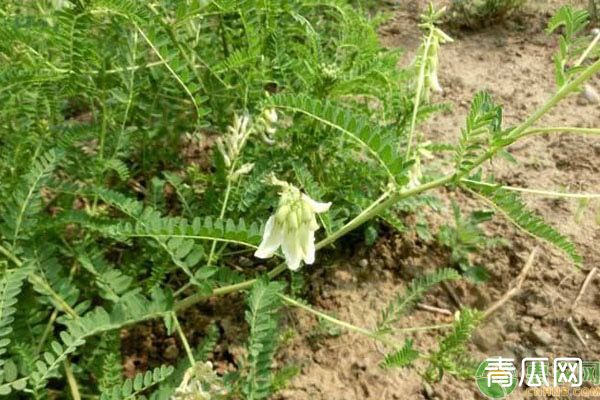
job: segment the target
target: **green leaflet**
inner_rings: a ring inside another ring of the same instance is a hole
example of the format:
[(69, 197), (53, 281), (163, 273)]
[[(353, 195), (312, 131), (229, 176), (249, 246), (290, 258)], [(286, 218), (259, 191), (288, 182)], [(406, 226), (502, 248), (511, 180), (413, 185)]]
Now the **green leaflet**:
[(470, 110), (466, 122), (466, 127), (462, 129), (459, 144), (456, 149), (455, 158), (455, 164), (458, 175), (467, 173), (472, 167), (474, 162), (501, 133), (502, 113), (502, 108), (494, 104), (490, 95), (486, 92), (480, 92), (475, 95), (472, 101)]
[(382, 368), (400, 368), (410, 366), (419, 356), (419, 352), (413, 348), (413, 343), (412, 339), (406, 339), (403, 347), (393, 352), (386, 355), (384, 359), (380, 364)]
[(532, 211), (528, 210), (526, 206), (515, 192), (510, 191), (497, 187), (486, 185), (479, 185), (469, 182), (463, 183), (470, 189), (484, 198), (517, 226), (534, 237), (550, 243), (560, 249), (569, 256), (576, 265), (581, 265), (582, 259), (575, 246), (568, 238), (557, 231)]
[(458, 314), (458, 318), (454, 321), (453, 330), (440, 341), (438, 349), (429, 355), (430, 364), (425, 375), (428, 380), (440, 380), (445, 372), (467, 379), (472, 377), (474, 373), (473, 362), (468, 356), (468, 352), (465, 346), (470, 339), (471, 335), (476, 327), (481, 322), (482, 314), (475, 310), (464, 308)]
[(152, 298), (148, 299), (134, 291), (128, 293), (108, 311), (104, 308), (98, 307), (79, 318), (72, 319), (65, 322), (68, 330), (60, 332), (60, 341), (56, 340), (51, 343), (51, 351), (46, 351), (41, 359), (36, 362), (36, 369), (31, 373), (30, 382), (35, 390), (41, 390), (66, 358), (69, 355), (85, 344), (87, 338), (109, 331), (118, 329), (131, 324), (164, 316), (172, 312), (173, 300), (170, 293), (154, 288), (152, 294)]
[(11, 325), (14, 320), (13, 316), (16, 311), (17, 298), (21, 292), (23, 283), (27, 277), (31, 269), (27, 267), (22, 267), (15, 270), (10, 270), (4, 271), (0, 280), (0, 371), (6, 362), (5, 357), (7, 348), (11, 341), (9, 336), (13, 330)]
[(327, 101), (322, 101), (302, 95), (281, 94), (272, 97), (269, 101), (271, 105), (281, 109), (305, 115), (348, 136), (352, 140), (364, 148), (381, 166), (394, 182), (401, 184), (406, 182), (404, 159), (397, 151), (398, 143), (392, 140), (385, 134), (384, 130), (371, 121), (353, 115), (351, 111)]
[(444, 281), (460, 279), (460, 275), (456, 270), (448, 268), (442, 268), (430, 274), (414, 279), (404, 293), (399, 295), (383, 310), (378, 326), (378, 331), (383, 333), (392, 331), (392, 325), (397, 322), (404, 315), (419, 301), (426, 292), (438, 284)]
[(62, 155), (59, 151), (52, 149), (42, 155), (32, 165), (29, 171), (21, 180), (13, 194), (11, 200), (5, 208), (2, 218), (4, 223), (1, 227), (1, 232), (7, 240), (11, 240), (13, 246), (16, 244), (17, 240), (28, 237), (37, 223), (36, 214), (40, 212), (42, 208), (40, 194), (40, 188), (48, 179), (60, 160)]
[(114, 386), (110, 391), (101, 394), (100, 400), (120, 400), (133, 399), (137, 398), (137, 395), (153, 386), (158, 384), (167, 379), (173, 372), (175, 370), (172, 366), (161, 365), (163, 366), (158, 367), (151, 371), (147, 371), (144, 373), (139, 373), (132, 379), (128, 379), (121, 385)]
[(281, 300), (278, 294), (282, 292), (285, 285), (281, 282), (268, 282), (264, 280), (258, 280), (252, 288), (247, 297), (246, 321), (250, 328), (250, 335), (248, 346), (247, 374), (243, 390), (247, 400), (254, 400), (265, 399), (272, 393), (272, 375), (271, 368), (272, 358), (278, 344), (278, 311), (281, 305)]

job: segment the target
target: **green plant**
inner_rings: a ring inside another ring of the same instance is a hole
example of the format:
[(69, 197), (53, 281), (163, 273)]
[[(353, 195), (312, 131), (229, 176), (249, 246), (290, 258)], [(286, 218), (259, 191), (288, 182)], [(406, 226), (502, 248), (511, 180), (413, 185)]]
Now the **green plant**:
[(457, 204), (453, 201), (452, 208), (454, 219), (454, 225), (445, 224), (441, 226), (438, 236), (438, 241), (450, 251), (450, 265), (456, 267), (466, 275), (476, 281), (485, 281), (487, 278), (487, 272), (485, 268), (481, 266), (472, 266), (470, 259), (470, 255), (490, 247), (498, 245), (502, 243), (501, 239), (487, 237), (479, 225), (492, 219), (494, 213), (490, 211), (474, 211), (467, 217), (463, 217)]
[(480, 28), (491, 23), (505, 19), (509, 15), (520, 8), (525, 4), (526, 0), (452, 0), (448, 13), (447, 19), (449, 23), (460, 27), (475, 28)]
[[(0, 212), (0, 394), (44, 398), (69, 392), (72, 398), (109, 396), (163, 399), (179, 396), (266, 398), (293, 374), (294, 369), (273, 371), (271, 361), (278, 344), (281, 308), (297, 307), (336, 327), (365, 335), (387, 346), (384, 367), (405, 366), (425, 354), (432, 366), (422, 374), (435, 380), (444, 372), (465, 375), (465, 361), (459, 356), (478, 318), (477, 313), (462, 309), (453, 326), (395, 327), (425, 291), (441, 281), (460, 278), (455, 270), (441, 269), (416, 281), (383, 310), (381, 323), (372, 329), (355, 326), (319, 311), (298, 297), (300, 280), (293, 277), (291, 294), (281, 276), (289, 265), (256, 260), (251, 253), (285, 259), (294, 270), (352, 232), (370, 224), (362, 236), (371, 235), (377, 218), (403, 230), (402, 214), (433, 203), (425, 192), (446, 186), (469, 192), (521, 229), (562, 249), (576, 264), (582, 260), (570, 241), (524, 207), (516, 193), (522, 191), (546, 195), (550, 192), (504, 186), (485, 175), (485, 163), (525, 136), (558, 131), (598, 135), (596, 128), (536, 127), (538, 120), (600, 70), (600, 61), (589, 62), (592, 46), (582, 46), (578, 35), (586, 15), (564, 8), (552, 21), (551, 28), (565, 27), (557, 63), (557, 92), (531, 116), (513, 127), (502, 127), (502, 110), (486, 93), (475, 96), (451, 164), (430, 170), (423, 156), (434, 147), (425, 142), (418, 125), (441, 107), (431, 104), (430, 91), (440, 89), (437, 78), (440, 46), (451, 39), (436, 26), (443, 13), (430, 7), (421, 20), (425, 36), (413, 66), (397, 70), (398, 53), (381, 48), (373, 22), (343, 0), (284, 0), (253, 1), (215, 0), (208, 2), (81, 0), (70, 2), (3, 2), (0, 6), (0, 58), (5, 61), (0, 72), (0, 144)], [(197, 347), (179, 321), (186, 309), (209, 298), (247, 290), (247, 352), (237, 372), (218, 377), (209, 360), (218, 336), (213, 325), (206, 329), (203, 342)], [(122, 381), (119, 365), (121, 344), (116, 331), (160, 319), (186, 352), (175, 369), (165, 366)], [(416, 350), (412, 341), (397, 342), (394, 335), (433, 329), (453, 329), (435, 351)], [(569, 197), (594, 197), (598, 195), (549, 193)], [(329, 212), (314, 199), (331, 201)], [(260, 226), (272, 213), (271, 226)], [(259, 262), (270, 270), (258, 273)], [(275, 190), (285, 193), (280, 201)]]

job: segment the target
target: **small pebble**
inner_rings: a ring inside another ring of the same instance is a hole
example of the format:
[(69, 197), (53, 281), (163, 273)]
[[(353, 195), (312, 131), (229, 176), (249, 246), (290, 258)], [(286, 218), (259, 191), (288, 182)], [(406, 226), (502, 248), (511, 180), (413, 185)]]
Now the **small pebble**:
[(553, 341), (553, 336), (549, 333), (540, 328), (537, 328), (533, 327), (531, 331), (531, 338), (538, 343), (544, 345), (550, 345)]
[(600, 103), (600, 96), (594, 87), (588, 84), (585, 84), (583, 90), (578, 98), (577, 103), (580, 105), (592, 104), (596, 104)]
[(537, 303), (528, 308), (528, 314), (532, 316), (537, 318), (541, 318), (549, 314), (551, 312), (550, 311), (549, 307), (539, 303)]

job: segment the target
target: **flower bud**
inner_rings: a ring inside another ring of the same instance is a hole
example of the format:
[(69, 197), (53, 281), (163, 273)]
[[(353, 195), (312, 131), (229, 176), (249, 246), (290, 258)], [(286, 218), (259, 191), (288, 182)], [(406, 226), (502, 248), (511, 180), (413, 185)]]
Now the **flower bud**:
[(285, 224), (287, 217), (291, 210), (289, 206), (287, 205), (283, 205), (278, 208), (278, 209), (275, 216), (277, 222), (281, 225)]
[(277, 122), (278, 120), (278, 116), (275, 110), (276, 109), (265, 109), (263, 113), (264, 116), (267, 121), (273, 124)]

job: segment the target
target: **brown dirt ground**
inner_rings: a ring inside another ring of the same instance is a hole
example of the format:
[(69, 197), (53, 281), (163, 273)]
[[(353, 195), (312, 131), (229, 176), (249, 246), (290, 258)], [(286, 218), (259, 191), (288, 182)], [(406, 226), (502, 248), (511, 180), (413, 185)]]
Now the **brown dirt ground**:
[[(487, 266), (491, 274), (490, 282), (484, 285), (461, 282), (452, 286), (462, 303), (483, 310), (500, 298), (511, 286), (533, 248), (540, 244), (540, 251), (520, 293), (505, 305), (479, 328), (470, 347), (473, 357), (480, 360), (493, 355), (511, 356), (518, 360), (526, 356), (576, 356), (589, 360), (600, 360), (600, 274), (591, 282), (571, 317), (589, 346), (585, 348), (569, 326), (570, 307), (590, 269), (599, 266), (600, 250), (595, 246), (600, 238), (600, 204), (594, 201), (581, 211), (577, 200), (550, 199), (526, 195), (525, 199), (529, 206), (574, 240), (584, 257), (583, 267), (579, 271), (559, 252), (516, 230), (512, 225), (498, 217), (486, 227), (489, 235), (501, 235), (510, 241), (509, 246), (488, 250), (477, 256), (473, 262)], [(478, 90), (487, 89), (505, 109), (505, 125), (513, 124), (525, 118), (545, 101), (554, 89), (552, 57), (557, 48), (557, 40), (543, 32), (550, 13), (564, 2), (531, 2), (525, 12), (500, 25), (473, 32), (450, 31), (456, 42), (442, 46), (439, 78), (446, 92), (436, 100), (453, 104), (452, 111), (435, 117), (421, 129), (428, 140), (443, 142), (456, 142), (471, 99)], [(422, 399), (482, 399), (473, 381), (462, 381), (446, 375), (440, 383), (425, 384), (418, 374), (425, 365), (419, 363), (415, 369), (383, 371), (378, 367), (383, 349), (371, 341), (355, 334), (328, 335), (321, 332), (313, 317), (295, 311), (289, 318), (296, 333), (279, 354), (279, 363), (296, 363), (302, 370), (276, 398), (281, 400)], [(311, 278), (312, 305), (359, 326), (374, 327), (383, 304), (391, 300), (414, 276), (443, 265), (447, 259), (446, 251), (410, 235), (392, 235), (381, 239), (373, 248), (357, 250), (350, 263), (314, 268)], [(596, 138), (554, 134), (531, 138), (512, 146), (511, 152), (520, 166), (498, 161), (486, 167), (507, 185), (554, 190), (566, 189), (577, 192), (600, 192), (600, 141)], [(425, 1), (402, 2), (391, 21), (381, 28), (382, 41), (386, 46), (403, 48), (407, 51), (402, 62), (410, 63), (420, 38), (416, 20)], [(586, 127), (600, 126), (599, 104), (585, 104), (575, 96), (561, 103), (539, 126), (566, 125)], [(402, 323), (407, 327), (450, 322), (453, 317), (417, 310)], [(444, 290), (437, 290), (427, 296), (424, 303), (454, 311), (456, 307)], [(441, 197), (445, 200), (455, 199), (465, 211), (484, 207), (466, 194), (447, 191)], [(434, 333), (413, 334), (416, 346), (425, 351), (436, 344)], [(448, 217), (449, 210), (428, 216), (432, 226), (438, 225)], [(517, 390), (509, 398), (524, 398), (523, 390)]]

